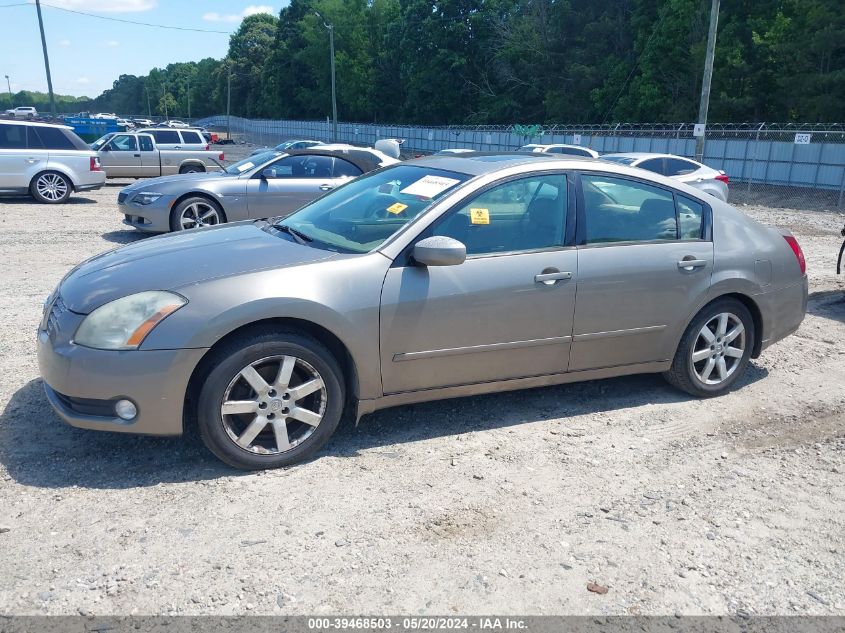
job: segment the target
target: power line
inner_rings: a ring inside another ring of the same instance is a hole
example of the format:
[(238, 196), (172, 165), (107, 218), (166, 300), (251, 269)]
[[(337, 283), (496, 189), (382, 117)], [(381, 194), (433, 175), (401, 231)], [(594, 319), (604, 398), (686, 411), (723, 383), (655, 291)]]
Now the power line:
[[(148, 23), (124, 19), (93, 14), (75, 10), (68, 9), (52, 5), (42, 2), (42, 6), (56, 10), (98, 19), (129, 24), (164, 29), (193, 32), (228, 35), (232, 32), (215, 30), (190, 28)], [(19, 4), (0, 5), (1, 8), (26, 5), (31, 3), (17, 3)]]

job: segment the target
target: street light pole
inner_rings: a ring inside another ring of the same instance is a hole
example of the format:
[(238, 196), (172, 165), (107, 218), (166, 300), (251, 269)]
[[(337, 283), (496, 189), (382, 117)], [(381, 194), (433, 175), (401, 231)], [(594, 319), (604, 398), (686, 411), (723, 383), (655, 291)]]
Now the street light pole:
[(187, 80), (187, 87), (188, 109), (188, 118), (190, 121), (191, 117), (191, 94), (190, 81), (190, 77), (188, 77)]
[(10, 79), (9, 75), (5, 75), (7, 82), (8, 94), (9, 92), (10, 105), (13, 109), (14, 107), (13, 98), (11, 89), (10, 84)]
[[(706, 126), (708, 114), (715, 50), (720, 2), (720, 0), (712, 0), (710, 18), (707, 46), (699, 112), (698, 123)], [(696, 160), (702, 161), (705, 143), (706, 127), (703, 135), (697, 137), (696, 142)]]
[(326, 22), (324, 18), (317, 12), (314, 14), (323, 22), (324, 26), (329, 32), (330, 46), (331, 87), (333, 126), (333, 141), (337, 141), (338, 136), (337, 132), (338, 120), (336, 94), (336, 78), (335, 63), (334, 40), (334, 25)]
[(227, 66), (227, 108), (226, 112), (227, 120), (227, 140), (231, 140), (230, 108), (231, 104), (231, 76), (232, 78), (231, 68)]
[(41, 9), (40, 0), (36, 0), (36, 6), (39, 24), (46, 73), (52, 118), (56, 118), (56, 110), (50, 70), (49, 61), (45, 36)]
[(148, 107), (148, 116), (151, 120), (152, 115), (151, 112), (151, 107), (149, 91), (146, 81), (144, 84), (144, 90), (145, 90)]

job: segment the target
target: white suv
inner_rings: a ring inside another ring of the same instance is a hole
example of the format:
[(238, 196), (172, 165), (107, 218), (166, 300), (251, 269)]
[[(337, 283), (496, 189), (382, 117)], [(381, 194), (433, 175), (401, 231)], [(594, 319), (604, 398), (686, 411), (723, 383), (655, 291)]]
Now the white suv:
[(98, 155), (67, 126), (29, 122), (0, 120), (0, 194), (22, 194), (29, 193), (40, 202), (51, 204), (65, 202), (73, 192), (99, 189), (105, 183), (106, 173), (101, 170)]
[(145, 133), (153, 136), (158, 149), (167, 150), (205, 150), (209, 149), (208, 142), (199, 130), (195, 129), (181, 129), (159, 128), (143, 128), (136, 131), (139, 133)]
[(13, 109), (6, 110), (6, 114), (14, 117), (24, 119), (34, 118), (38, 117), (38, 113), (35, 107), (25, 107), (17, 107)]

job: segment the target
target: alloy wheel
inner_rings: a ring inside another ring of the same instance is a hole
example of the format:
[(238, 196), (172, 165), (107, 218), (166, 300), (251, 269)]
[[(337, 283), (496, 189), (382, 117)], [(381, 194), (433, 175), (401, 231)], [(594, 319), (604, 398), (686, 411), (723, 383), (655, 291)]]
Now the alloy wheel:
[(309, 438), (322, 421), (327, 405), (327, 391), (323, 378), (313, 366), (302, 359), (294, 356), (286, 355), (263, 358), (243, 368), (232, 380), (224, 393), (221, 405), (221, 415), (226, 433), (233, 442), (242, 449), (255, 454), (278, 454), (291, 450)]
[(40, 176), (36, 182), (36, 191), (44, 198), (51, 201), (59, 201), (67, 195), (68, 191), (68, 185), (64, 178), (57, 174), (47, 173)]
[(719, 385), (728, 379), (739, 367), (746, 349), (746, 333), (742, 322), (734, 313), (724, 312), (714, 316), (706, 322), (700, 330), (693, 345), (690, 360), (694, 373), (701, 382), (707, 385)]
[(216, 208), (209, 204), (200, 202), (193, 202), (182, 210), (179, 218), (181, 228), (184, 230), (201, 227), (215, 225), (220, 223), (220, 217)]

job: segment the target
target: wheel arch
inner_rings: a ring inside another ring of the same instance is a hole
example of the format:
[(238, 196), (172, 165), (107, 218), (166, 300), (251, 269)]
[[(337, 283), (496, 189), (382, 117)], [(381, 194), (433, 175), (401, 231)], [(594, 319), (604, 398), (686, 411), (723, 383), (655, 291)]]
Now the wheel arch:
[(40, 170), (34, 174), (29, 183), (28, 190), (31, 190), (37, 178), (43, 174), (53, 172), (58, 173), (67, 178), (71, 185), (72, 192), (77, 190), (77, 182), (75, 181), (71, 170), (65, 168), (61, 165), (55, 166), (49, 164), (46, 168)]
[(190, 418), (195, 412), (197, 399), (204, 379), (212, 369), (211, 361), (215, 351), (232, 340), (250, 333), (265, 332), (291, 331), (310, 336), (325, 345), (337, 361), (342, 370), (347, 402), (357, 399), (359, 392), (359, 381), (357, 367), (348, 347), (332, 332), (323, 326), (308, 320), (290, 317), (278, 317), (259, 320), (239, 326), (215, 342), (205, 353), (194, 369), (188, 382), (183, 405), (183, 422), (186, 426)]
[(764, 324), (761, 309), (751, 296), (741, 292), (734, 291), (730, 292), (725, 292), (711, 298), (697, 309), (692, 314), (688, 319), (675, 345), (675, 351), (680, 344), (684, 334), (697, 316), (715, 302), (725, 299), (735, 299), (744, 305), (749, 311), (752, 317), (754, 328), (754, 338), (751, 356), (753, 358), (758, 358), (762, 352), (763, 332)]
[(187, 167), (199, 167), (202, 172), (206, 172), (207, 168), (206, 164), (202, 160), (194, 159), (186, 159), (180, 163), (179, 168), (179, 173), (183, 173), (183, 169)]
[(218, 198), (212, 194), (201, 190), (193, 190), (179, 196), (172, 204), (171, 210), (175, 210), (177, 206), (189, 198), (196, 197), (203, 198), (217, 205), (223, 215), (223, 221), (226, 222), (228, 221), (225, 208)]

